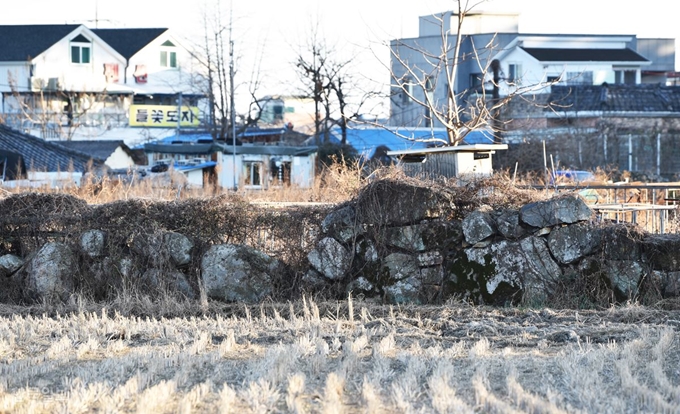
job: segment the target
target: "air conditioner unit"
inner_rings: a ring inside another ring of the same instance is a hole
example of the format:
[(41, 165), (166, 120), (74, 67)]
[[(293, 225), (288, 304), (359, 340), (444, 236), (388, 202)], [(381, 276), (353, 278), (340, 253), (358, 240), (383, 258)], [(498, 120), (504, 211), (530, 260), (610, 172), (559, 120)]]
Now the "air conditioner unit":
[(35, 91), (33, 92), (44, 90), (44, 89), (46, 85), (45, 79), (38, 77), (33, 76), (29, 78), (30, 87), (31, 91)]
[(59, 79), (60, 78), (49, 78), (47, 84), (46, 90), (51, 91), (56, 91), (61, 89), (61, 83)]

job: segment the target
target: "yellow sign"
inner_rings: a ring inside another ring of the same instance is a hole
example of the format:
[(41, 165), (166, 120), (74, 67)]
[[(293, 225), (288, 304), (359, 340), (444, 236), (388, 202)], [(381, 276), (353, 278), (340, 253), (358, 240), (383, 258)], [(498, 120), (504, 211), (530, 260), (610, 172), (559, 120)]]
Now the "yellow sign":
[(179, 112), (177, 106), (167, 105), (131, 105), (130, 107), (129, 126), (152, 127), (177, 127), (178, 119), (181, 127), (197, 127), (199, 124), (199, 111), (198, 107), (191, 107), (183, 106)]

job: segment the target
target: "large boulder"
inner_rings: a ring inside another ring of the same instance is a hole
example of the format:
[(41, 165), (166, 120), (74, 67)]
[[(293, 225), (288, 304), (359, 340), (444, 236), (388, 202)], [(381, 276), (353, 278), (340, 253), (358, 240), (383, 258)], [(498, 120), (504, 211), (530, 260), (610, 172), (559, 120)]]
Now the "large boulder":
[(251, 247), (242, 245), (226, 244), (211, 246), (204, 254), (201, 261), (201, 273), (202, 281), (208, 297), (229, 302), (245, 302), (252, 303), (260, 301), (272, 293), (272, 285), (273, 275), (281, 271), (279, 261)]
[(519, 217), (519, 211), (513, 210), (505, 210), (500, 213), (496, 219), (496, 227), (499, 233), (504, 237), (508, 239), (518, 239), (524, 236), (527, 232), (525, 228), (521, 225)]
[(655, 270), (672, 271), (680, 271), (680, 234), (666, 234), (662, 235), (649, 235), (641, 242), (642, 246), (642, 252), (644, 260)]
[(387, 270), (389, 280), (396, 281), (402, 280), (418, 273), (419, 269), (418, 263), (416, 257), (403, 253), (392, 253), (385, 257), (382, 264), (383, 268)]
[(351, 252), (335, 239), (330, 237), (326, 237), (319, 241), (315, 248), (308, 255), (308, 259), (313, 268), (329, 279), (334, 280), (340, 279), (344, 277), (349, 269), (352, 261), (352, 256)]
[(474, 244), (487, 238), (495, 234), (496, 232), (496, 226), (489, 212), (477, 210), (475, 210), (465, 217), (462, 222), (462, 228), (466, 241), (470, 244)]
[(591, 219), (593, 212), (579, 195), (575, 194), (568, 194), (548, 200), (526, 204), (521, 208), (519, 213), (521, 222), (534, 227), (539, 228), (548, 227), (560, 224), (570, 224)]
[(647, 273), (646, 269), (641, 263), (630, 260), (605, 260), (601, 269), (605, 277), (609, 282), (612, 289), (620, 301), (633, 299), (638, 295), (640, 283)]
[(74, 287), (74, 270), (77, 266), (77, 260), (75, 255), (71, 249), (66, 244), (58, 242), (50, 242), (42, 246), (28, 262), (25, 268), (26, 276), (25, 283), (27, 292), (30, 299), (39, 300), (66, 299), (73, 293)]
[(603, 257), (613, 260), (641, 260), (642, 249), (640, 241), (644, 238), (644, 234), (640, 228), (636, 226), (623, 223), (605, 225), (601, 228)]
[(423, 236), (423, 232), (424, 226), (418, 225), (412, 225), (408, 226), (402, 226), (389, 228), (386, 232), (386, 243), (388, 246), (397, 247), (404, 250), (413, 252), (418, 251), (424, 251), (426, 248)]
[(356, 215), (354, 207), (350, 205), (339, 208), (329, 213), (324, 219), (321, 224), (321, 229), (322, 233), (333, 237), (342, 242), (347, 242), (362, 232), (356, 222)]
[(492, 296), (501, 283), (523, 289), (524, 299), (528, 301), (542, 300), (553, 291), (556, 283), (562, 275), (562, 271), (559, 265), (552, 258), (546, 242), (543, 238), (531, 236), (518, 241), (503, 240), (483, 248), (470, 248), (465, 250), (468, 260), (489, 268), (488, 274), (483, 275), (485, 282), (485, 287), (487, 294)]
[(557, 260), (563, 264), (569, 264), (577, 261), (586, 256), (591, 254), (599, 248), (601, 241), (601, 230), (597, 228), (584, 223), (578, 223), (571, 225), (557, 228), (552, 231), (548, 237), (548, 243), (550, 251)]
[(393, 226), (413, 224), (421, 222), (422, 220), (443, 217), (449, 214), (454, 207), (451, 199), (451, 195), (441, 191), (437, 191), (431, 187), (421, 186), (398, 180), (380, 180), (372, 183), (364, 188), (357, 198), (356, 211), (358, 220), (363, 224), (371, 226)]
[(150, 287), (154, 289), (167, 289), (168, 291), (178, 293), (189, 299), (194, 299), (197, 297), (196, 293), (187, 280), (185, 275), (178, 270), (174, 269), (169, 270), (152, 268), (146, 270), (142, 276), (142, 281)]

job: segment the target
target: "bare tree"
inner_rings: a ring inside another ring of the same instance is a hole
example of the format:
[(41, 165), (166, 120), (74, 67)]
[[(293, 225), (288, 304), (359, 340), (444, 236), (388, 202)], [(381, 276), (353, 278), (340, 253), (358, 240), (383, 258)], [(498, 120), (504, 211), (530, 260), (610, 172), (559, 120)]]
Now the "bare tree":
[[(235, 26), (233, 10), (223, 11), (219, 1), (205, 2), (202, 16), (204, 29), (201, 40), (194, 45), (192, 56), (202, 68), (195, 81), (203, 90), (208, 102), (208, 113), (206, 117), (206, 123), (214, 139), (224, 139), (234, 133), (238, 133), (258, 122), (261, 102), (257, 100), (256, 96), (261, 85), (260, 67), (263, 54), (262, 50), (255, 51), (255, 61), (250, 72), (250, 78), (248, 82), (238, 82), (242, 72), (239, 57), (236, 53), (235, 48), (236, 43), (234, 39)], [(246, 84), (250, 101), (247, 109), (242, 113), (237, 112), (235, 106), (235, 96), (239, 88)]]
[[(510, 100), (528, 92), (537, 91), (548, 86), (552, 82), (525, 85), (502, 75), (499, 61), (493, 57), (498, 51), (495, 35), (484, 45), (471, 44), (471, 52), (463, 53), (462, 46), (465, 41), (473, 42), (473, 38), (465, 35), (463, 28), (465, 20), (472, 11), (487, 0), (457, 0), (454, 12), (431, 15), (432, 23), (439, 28), (439, 48), (428, 48), (412, 40), (393, 40), (389, 46), (393, 63), (390, 69), (393, 90), (392, 97), (394, 103), (396, 96), (401, 96), (403, 102), (411, 108), (420, 108), (419, 116), (423, 126), (433, 127), (440, 124), (447, 132), (447, 139), (432, 138), (423, 141), (432, 141), (452, 146), (457, 145), (472, 131), (483, 129), (493, 130), (496, 141), (499, 141), (503, 123), (500, 118), (501, 110)], [(464, 65), (476, 66), (479, 84), (471, 88), (459, 88), (459, 69)], [(505, 82), (507, 93), (501, 96), (499, 92), (501, 82)], [(434, 92), (445, 90), (444, 95)]]
[(34, 85), (36, 90), (27, 90), (19, 86), (11, 72), (8, 77), (10, 92), (11, 100), (7, 100), (7, 106), (6, 110), (9, 114), (3, 122), (8, 123), (14, 123), (17, 128), (39, 129), (41, 137), (71, 140), (79, 128), (92, 123), (92, 115), (97, 114), (96, 121), (105, 124), (112, 120), (106, 118), (116, 114), (106, 113), (107, 103), (121, 108), (124, 106), (117, 96), (108, 94), (106, 90), (97, 93), (65, 91), (58, 85)]
[(314, 128), (317, 144), (328, 141), (331, 128), (337, 125), (341, 131), (341, 144), (345, 146), (347, 139), (348, 120), (358, 117), (362, 106), (371, 94), (363, 92), (357, 74), (352, 70), (353, 58), (345, 58), (333, 47), (329, 47), (325, 41), (319, 34), (318, 25), (316, 25), (311, 32), (304, 46), (297, 54), (295, 64), (299, 77), (303, 85), (301, 92), (302, 96), (310, 98), (314, 101), (315, 110), (314, 119)]

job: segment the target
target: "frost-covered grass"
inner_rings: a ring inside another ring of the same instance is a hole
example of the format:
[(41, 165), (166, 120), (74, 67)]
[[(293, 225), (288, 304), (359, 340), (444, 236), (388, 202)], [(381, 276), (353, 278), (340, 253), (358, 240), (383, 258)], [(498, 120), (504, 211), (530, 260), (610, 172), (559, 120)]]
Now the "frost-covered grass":
[(122, 308), (122, 312), (85, 306), (59, 315), (15, 308), (0, 308), (0, 405), (0, 412), (67, 413), (90, 412), (231, 412), (241, 413), (290, 412), (356, 413), (405, 412), (472, 412), (595, 413), (680, 412), (680, 314), (632, 306), (604, 311), (560, 311), (507, 308), (479, 308), (457, 303), (435, 307), (392, 307), (362, 302), (318, 303), (306, 300), (296, 303), (246, 307), (205, 303), (202, 312), (190, 308), (186, 317), (168, 317), (141, 312), (139, 308)]

